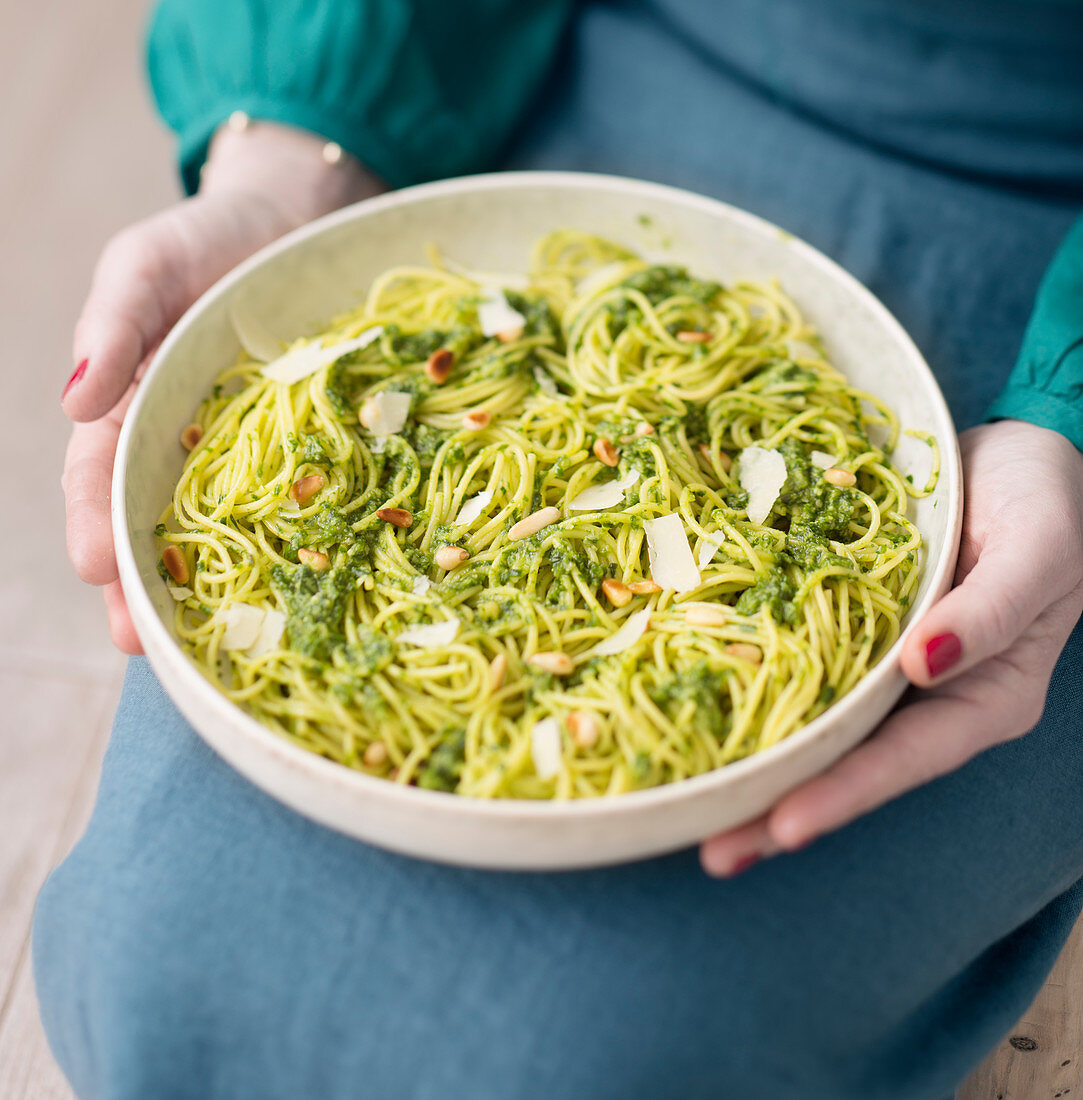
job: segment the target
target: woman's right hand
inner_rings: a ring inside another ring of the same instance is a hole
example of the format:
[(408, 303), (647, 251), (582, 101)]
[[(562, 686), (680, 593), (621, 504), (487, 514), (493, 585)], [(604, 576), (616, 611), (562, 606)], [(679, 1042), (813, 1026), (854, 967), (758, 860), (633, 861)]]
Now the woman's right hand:
[(199, 194), (120, 232), (105, 246), (74, 334), (74, 371), (62, 395), (63, 410), (75, 423), (68, 446), (62, 482), (66, 501), (68, 552), (81, 579), (103, 588), (112, 639), (124, 653), (141, 652), (119, 582), (110, 521), (110, 486), (118, 435), (133, 389), (150, 356), (183, 313), (215, 281), (255, 251), (312, 218), (383, 189), (383, 184), (349, 157), (331, 166), (322, 158), (323, 138), (270, 123), (259, 123), (243, 130), (222, 129), (213, 141)]

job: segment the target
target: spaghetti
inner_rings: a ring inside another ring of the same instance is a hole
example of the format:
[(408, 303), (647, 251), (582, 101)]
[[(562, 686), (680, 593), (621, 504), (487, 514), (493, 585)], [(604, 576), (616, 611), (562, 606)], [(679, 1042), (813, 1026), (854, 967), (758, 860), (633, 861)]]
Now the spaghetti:
[[(222, 374), (188, 435), (195, 444), (160, 527), (164, 577), (176, 599), (175, 631), (202, 672), (231, 699), (283, 737), (344, 765), (394, 780), (476, 797), (565, 799), (609, 795), (700, 774), (776, 744), (850, 690), (891, 646), (918, 580), (919, 533), (907, 515), (907, 498), (932, 491), (911, 486), (889, 461), (900, 430), (892, 411), (853, 387), (827, 362), (815, 332), (777, 285), (718, 285), (674, 267), (653, 266), (617, 245), (576, 231), (558, 231), (537, 242), (526, 280), (462, 271), (442, 262), (390, 270), (375, 281), (363, 303), (318, 336), (271, 355), (249, 321), (237, 326), (251, 352)], [(878, 446), (868, 436), (873, 424), (888, 438)]]

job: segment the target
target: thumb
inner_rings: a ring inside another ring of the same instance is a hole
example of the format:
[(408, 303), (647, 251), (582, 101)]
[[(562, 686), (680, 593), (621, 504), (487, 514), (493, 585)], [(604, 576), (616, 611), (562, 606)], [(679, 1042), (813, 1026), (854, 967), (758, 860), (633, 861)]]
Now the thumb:
[(976, 561), (963, 580), (928, 612), (907, 639), (901, 659), (902, 669), (911, 682), (920, 687), (947, 680), (1006, 650), (1049, 605), (1064, 595), (1064, 571), (1057, 568), (1057, 556), (1034, 524), (1018, 526), (1000, 525), (988, 535)]

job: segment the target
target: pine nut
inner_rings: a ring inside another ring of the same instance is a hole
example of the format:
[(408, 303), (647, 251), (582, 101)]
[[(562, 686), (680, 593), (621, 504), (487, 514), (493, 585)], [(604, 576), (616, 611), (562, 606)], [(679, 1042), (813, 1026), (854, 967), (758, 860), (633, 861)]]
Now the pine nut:
[(502, 343), (512, 343), (518, 340), (523, 336), (524, 329), (522, 326), (502, 331), (496, 334), (497, 340)]
[(191, 451), (199, 444), (203, 437), (203, 429), (198, 423), (191, 423), (184, 428), (180, 435), (180, 442), (187, 450)]
[(606, 439), (597, 439), (593, 446), (593, 453), (598, 460), (607, 466), (614, 467), (619, 463), (619, 453), (612, 443)]
[(649, 423), (644, 421), (637, 424), (634, 434), (636, 436), (643, 437), (652, 435), (655, 431), (654, 427)]
[(711, 465), (716, 463), (721, 468), (723, 472), (729, 472), (732, 466), (732, 459), (730, 455), (721, 450), (715, 454), (712, 454), (709, 445), (704, 443), (699, 445), (698, 449), (703, 458)]
[(365, 766), (371, 768), (379, 768), (385, 764), (389, 755), (387, 747), (385, 743), (381, 741), (375, 741), (368, 745), (364, 751), (362, 759)]
[(513, 541), (518, 541), (529, 537), (558, 521), (561, 515), (560, 510), (555, 507), (545, 507), (519, 521), (512, 526), (508, 533), (508, 538)]
[(434, 555), (434, 559), (438, 567), (445, 570), (452, 570), (469, 558), (469, 552), (461, 547), (449, 545), (440, 548)]
[(297, 553), (299, 561), (304, 564), (314, 571), (319, 572), (327, 570), (330, 565), (329, 556), (325, 553), (320, 551), (302, 547), (298, 549)]
[(729, 616), (721, 608), (707, 605), (700, 604), (691, 606), (686, 610), (685, 621), (688, 625), (697, 626), (715, 627), (727, 625), (730, 621)]
[(449, 349), (441, 348), (432, 353), (426, 363), (424, 370), (427, 377), (437, 385), (441, 385), (447, 380), (454, 362), (454, 355)]
[(597, 719), (593, 714), (587, 711), (576, 711), (569, 714), (566, 721), (567, 728), (577, 746), (584, 749), (588, 749), (594, 746), (599, 738), (599, 731)]
[(473, 431), (479, 431), (485, 429), (491, 423), (491, 415), (488, 411), (482, 410), (478, 410), (464, 415), (462, 422), (463, 426), (466, 430)]
[(190, 574), (186, 559), (179, 547), (171, 544), (164, 548), (162, 555), (162, 561), (168, 573), (178, 585), (184, 585), (188, 582)]
[(701, 344), (710, 341), (712, 335), (708, 332), (690, 330), (680, 331), (676, 335), (676, 339), (680, 342), (688, 344)]
[(857, 480), (856, 476), (852, 473), (837, 467), (833, 467), (824, 471), (823, 477), (827, 482), (838, 487), (851, 487), (855, 485)]
[(498, 653), (492, 660), (489, 667), (489, 685), (492, 692), (497, 692), (504, 683), (507, 667), (507, 656), (503, 653)]
[(628, 586), (631, 592), (636, 595), (650, 595), (662, 591), (662, 587), (652, 580), (644, 580), (642, 581), (634, 582)]
[(557, 676), (566, 676), (572, 672), (574, 666), (572, 660), (566, 653), (558, 651), (542, 651), (534, 654), (526, 660), (528, 664), (544, 672)]
[(602, 589), (609, 602), (618, 608), (626, 606), (632, 598), (633, 594), (631, 589), (621, 581), (614, 579), (607, 579), (602, 582)]
[(289, 491), (290, 498), (300, 505), (304, 505), (317, 493), (326, 486), (327, 482), (323, 475), (316, 474), (300, 478), (293, 483)]
[(725, 648), (724, 652), (728, 655), (741, 660), (746, 660), (754, 664), (761, 664), (763, 655), (760, 647), (749, 643), (736, 642), (728, 644)]
[(377, 518), (400, 528), (409, 528), (413, 522), (413, 516), (411, 512), (405, 509), (399, 508), (383, 508), (376, 511)]

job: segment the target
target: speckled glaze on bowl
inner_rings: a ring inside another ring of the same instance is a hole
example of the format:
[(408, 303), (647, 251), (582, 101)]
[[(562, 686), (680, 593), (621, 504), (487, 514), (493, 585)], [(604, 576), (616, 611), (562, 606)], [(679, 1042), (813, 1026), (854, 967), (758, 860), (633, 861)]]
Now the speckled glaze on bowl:
[(953, 423), (930, 369), (898, 323), (868, 291), (822, 254), (769, 223), (717, 201), (668, 187), (620, 178), (571, 173), (507, 173), (429, 184), (365, 201), (312, 223), (264, 249), (217, 283), (184, 316), (157, 352), (130, 410), (119, 441), (113, 488), (113, 522), (121, 580), (137, 631), (161, 683), (184, 715), (219, 754), (255, 784), (302, 814), (351, 836), (413, 856), (484, 868), (563, 869), (609, 864), (672, 851), (763, 813), (786, 791), (823, 770), (875, 728), (905, 689), (896, 646), (854, 690), (802, 730), (768, 750), (706, 775), (609, 799), (573, 802), (483, 801), (401, 786), (359, 773), (305, 751), (269, 731), (219, 693), (181, 650), (172, 632), (173, 603), (159, 577), (153, 528), (180, 474), (185, 455), (176, 440), (219, 372), (234, 360), (240, 346), (229, 322), (229, 306), (237, 298), (283, 339), (318, 330), (322, 322), (356, 302), (374, 276), (394, 265), (419, 262), (429, 241), (467, 267), (492, 270), (525, 271), (531, 242), (556, 227), (576, 227), (624, 242), (655, 261), (686, 264), (700, 275), (722, 279), (776, 277), (823, 335), (830, 356), (855, 384), (884, 398), (899, 414), (904, 428), (927, 429), (938, 439), (944, 461), (936, 493), (916, 504), (915, 517), (927, 547), (923, 577), (907, 622), (917, 619), (951, 584), (961, 523), (961, 469)]

